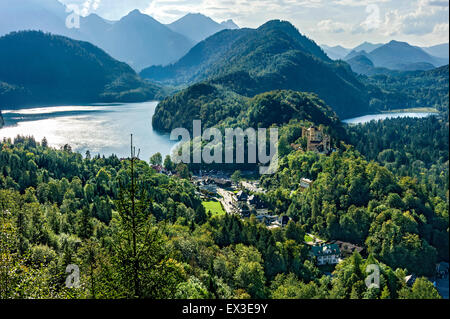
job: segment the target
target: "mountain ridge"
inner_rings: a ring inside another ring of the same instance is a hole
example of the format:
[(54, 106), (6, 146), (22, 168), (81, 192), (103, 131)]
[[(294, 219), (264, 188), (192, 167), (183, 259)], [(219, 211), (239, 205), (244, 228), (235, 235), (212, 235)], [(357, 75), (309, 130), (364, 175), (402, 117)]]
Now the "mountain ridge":
[[(352, 51), (344, 58), (351, 66), (353, 71), (357, 73), (366, 75), (389, 72), (389, 70), (405, 71), (428, 70), (448, 64), (448, 60), (432, 56), (423, 49), (419, 47), (412, 46), (408, 43), (393, 40), (388, 43), (377, 48), (369, 53), (365, 51)], [(361, 55), (370, 60), (373, 64), (371, 68), (360, 64), (362, 60)], [(357, 56), (361, 56), (360, 57), (356, 59)]]
[[(333, 47), (323, 44), (321, 46), (330, 58), (334, 60), (342, 59), (348, 61), (361, 53), (377, 64), (376, 67), (402, 70), (409, 69), (414, 70), (414, 65), (419, 66), (423, 66), (417, 70), (424, 70), (423, 63), (433, 64), (434, 67), (438, 67), (447, 64), (449, 60), (449, 45), (446, 43), (428, 47), (421, 47), (408, 44), (410, 43), (393, 40), (387, 43), (371, 43), (366, 41), (354, 48), (348, 49), (338, 45)], [(373, 52), (379, 49), (386, 50), (386, 47), (391, 47), (396, 44), (406, 44), (409, 48), (410, 52), (403, 55), (397, 52), (391, 53), (391, 59), (409, 59), (411, 55), (413, 56), (422, 51), (423, 51), (430, 56), (423, 56), (421, 59), (406, 63), (401, 61), (397, 61), (389, 64), (385, 61), (381, 63), (371, 56)]]
[[(331, 60), (315, 42), (301, 34), (293, 25), (286, 21), (272, 20), (255, 29), (226, 30), (218, 33), (196, 45), (189, 53), (173, 65), (165, 67), (154, 67), (145, 69), (140, 73), (142, 77), (165, 84), (181, 86), (203, 81), (224, 87), (240, 95), (251, 97), (268, 91), (279, 90), (292, 90), (306, 92), (314, 92), (341, 116), (351, 116), (369, 111), (369, 105), (367, 93), (363, 84), (358, 81), (346, 62), (336, 62)], [(220, 50), (214, 45), (220, 43)]]
[(231, 19), (223, 22), (222, 23), (218, 23), (211, 18), (199, 13), (194, 14), (190, 13), (181, 18), (167, 25), (172, 31), (179, 33), (190, 39), (195, 43), (202, 41), (212, 35), (223, 30), (228, 29), (235, 29), (239, 28)]
[[(138, 10), (133, 10), (117, 21), (109, 21), (93, 13), (85, 17), (80, 17), (80, 28), (67, 28), (65, 22), (70, 12), (66, 12), (66, 7), (57, 0), (23, 0), (10, 2), (0, 1), (0, 10), (2, 17), (0, 24), (0, 36), (16, 31), (25, 31), (29, 30), (42, 31), (64, 36), (83, 41), (88, 41), (101, 48), (118, 60), (125, 62), (136, 70), (140, 70), (153, 65), (164, 65), (175, 62), (191, 49), (197, 42), (171, 29), (148, 15), (142, 13)], [(222, 24), (213, 21), (218, 30), (237, 27), (232, 21), (226, 21)], [(193, 24), (192, 28), (203, 31), (203, 26)], [(206, 32), (205, 36), (211, 35), (214, 30)]]
[(154, 99), (161, 88), (142, 80), (130, 66), (114, 59), (101, 49), (88, 42), (74, 40), (67, 37), (54, 35), (37, 31), (14, 32), (0, 38), (0, 105), (13, 107), (30, 105), (107, 102), (136, 102)]

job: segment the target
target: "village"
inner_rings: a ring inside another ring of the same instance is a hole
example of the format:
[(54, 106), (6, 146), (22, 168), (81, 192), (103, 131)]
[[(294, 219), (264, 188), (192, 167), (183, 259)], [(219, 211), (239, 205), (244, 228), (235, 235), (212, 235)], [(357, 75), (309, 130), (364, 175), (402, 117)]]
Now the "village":
[[(223, 214), (236, 215), (243, 219), (254, 216), (256, 220), (272, 230), (286, 227), (291, 219), (286, 215), (278, 215), (271, 213), (262, 196), (267, 192), (256, 179), (241, 177), (250, 176), (252, 172), (242, 172), (239, 180), (235, 180), (230, 173), (220, 171), (210, 170), (208, 171), (199, 171), (191, 177), (191, 182), (197, 187), (197, 194), (202, 200), (206, 210), (210, 215)], [(312, 234), (307, 233), (304, 241), (310, 248), (310, 256), (325, 275), (332, 276), (333, 268), (345, 259), (350, 257), (356, 252), (366, 256), (367, 253), (364, 248), (355, 244), (338, 240), (332, 240), (326, 241)], [(334, 151), (331, 145), (331, 137), (323, 132), (323, 129), (312, 127), (302, 129), (302, 136), (306, 141), (306, 145), (291, 144), (292, 149), (313, 152), (320, 154), (329, 155)], [(448, 298), (449, 264), (445, 262), (441, 262), (436, 265), (436, 275), (431, 279), (444, 298)], [(307, 178), (300, 178), (297, 191), (305, 191), (313, 185), (314, 181)], [(405, 282), (408, 286), (412, 286), (418, 277), (414, 274), (410, 274), (405, 277)], [(159, 172), (166, 174), (172, 174), (159, 165), (152, 167)]]

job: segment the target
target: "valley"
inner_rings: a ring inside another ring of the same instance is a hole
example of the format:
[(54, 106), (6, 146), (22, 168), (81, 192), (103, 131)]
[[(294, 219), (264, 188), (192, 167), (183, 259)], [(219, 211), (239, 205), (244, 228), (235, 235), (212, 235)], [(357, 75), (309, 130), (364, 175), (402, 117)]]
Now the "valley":
[[(214, 19), (203, 14), (157, 8), (120, 9), (121, 18), (108, 19), (90, 11), (80, 16), (80, 28), (65, 28), (66, 6), (57, 0), (24, 0), (20, 4), (0, 5), (0, 269), (0, 299), (220, 299), (380, 299), (448, 299), (449, 225), (449, 67), (444, 45), (440, 36), (418, 45), (377, 35), (355, 47), (318, 45), (311, 35), (333, 25), (319, 20), (315, 31), (299, 28), (298, 20), (266, 19), (256, 26), (239, 28), (244, 15), (214, 15)], [(367, 270), (373, 270), (377, 285), (367, 284)], [(93, 2), (102, 11), (106, 3)], [(338, 39), (341, 32), (326, 31)], [(361, 40), (361, 30), (352, 35)]]

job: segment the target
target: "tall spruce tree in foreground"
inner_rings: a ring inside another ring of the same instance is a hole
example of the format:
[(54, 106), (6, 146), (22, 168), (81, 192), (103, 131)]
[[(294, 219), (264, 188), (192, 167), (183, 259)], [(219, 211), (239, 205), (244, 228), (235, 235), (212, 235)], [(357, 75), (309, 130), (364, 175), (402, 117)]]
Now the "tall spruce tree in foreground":
[(116, 205), (119, 216), (118, 228), (115, 237), (114, 246), (116, 253), (116, 260), (120, 281), (123, 286), (125, 298), (170, 298), (175, 292), (176, 285), (181, 281), (184, 276), (180, 265), (168, 257), (164, 242), (162, 229), (155, 224), (152, 214), (152, 201), (147, 191), (146, 186), (143, 181), (138, 178), (137, 167), (140, 163), (133, 146), (131, 146), (131, 157), (129, 161), (128, 176), (128, 185), (121, 187)]

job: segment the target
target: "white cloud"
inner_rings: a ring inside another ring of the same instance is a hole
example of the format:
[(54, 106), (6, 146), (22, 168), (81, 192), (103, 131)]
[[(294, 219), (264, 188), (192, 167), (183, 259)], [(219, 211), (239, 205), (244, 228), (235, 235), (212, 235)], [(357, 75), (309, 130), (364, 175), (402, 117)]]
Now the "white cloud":
[(426, 35), (432, 33), (434, 30), (435, 26), (448, 20), (448, 2), (444, 3), (444, 1), (418, 0), (413, 10), (404, 13), (397, 10), (392, 10), (387, 13), (385, 22), (383, 27), (385, 34), (391, 34), (390, 30), (394, 28), (398, 32), (407, 35)]
[(448, 24), (449, 0), (443, 0), (100, 0), (59, 0), (65, 3), (89, 4), (90, 10), (108, 19), (119, 19), (133, 9), (138, 9), (152, 16), (163, 23), (170, 23), (188, 13), (201, 13), (211, 17), (218, 22), (232, 18), (237, 24), (243, 27), (257, 27), (271, 19), (279, 19), (291, 21), (299, 30), (320, 43), (339, 44), (349, 46), (364, 41), (372, 41), (385, 42), (395, 37), (399, 40), (404, 41), (410, 40), (417, 44), (435, 42), (444, 42), (448, 37), (445, 33), (445, 28)]
[(333, 3), (337, 5), (348, 7), (365, 7), (374, 4), (378, 5), (382, 3), (385, 3), (390, 1), (392, 0), (332, 0), (332, 4)]
[(327, 19), (329, 20), (323, 20), (318, 23), (318, 29), (324, 32), (337, 33), (341, 33), (346, 31), (344, 30), (348, 30), (349, 26), (349, 25), (344, 23), (332, 21), (333, 20)]

